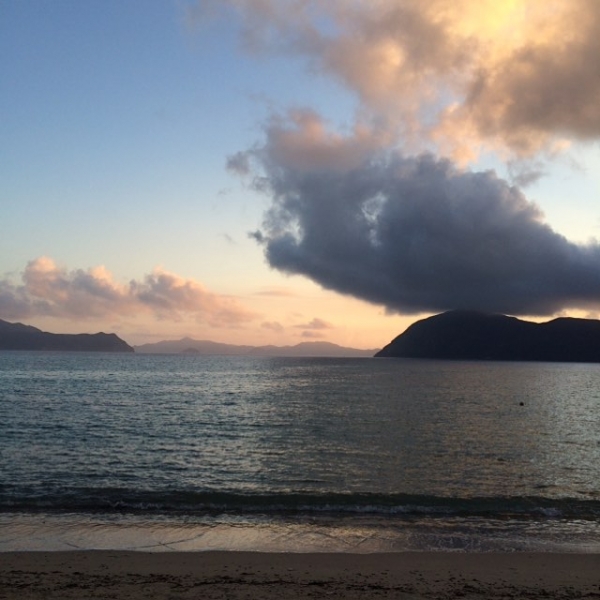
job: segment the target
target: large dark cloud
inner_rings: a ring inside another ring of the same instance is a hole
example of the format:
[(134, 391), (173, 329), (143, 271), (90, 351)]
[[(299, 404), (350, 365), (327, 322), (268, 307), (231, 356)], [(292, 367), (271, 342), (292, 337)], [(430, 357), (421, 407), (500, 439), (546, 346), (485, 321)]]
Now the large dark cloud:
[(546, 159), (576, 143), (600, 139), (600, 2), (595, 0), (517, 0), (511, 3), (494, 0), (390, 0), (349, 2), (345, 0), (222, 0), (231, 17), (237, 15), (247, 47), (304, 57), (313, 71), (336, 80), (354, 94), (358, 108), (353, 128), (333, 132), (313, 110), (296, 111), (266, 124), (266, 144), (230, 157), (229, 167), (242, 176), (255, 175), (254, 186), (273, 200), (262, 229), (252, 235), (264, 246), (268, 264), (284, 272), (302, 274), (328, 288), (407, 313), (467, 308), (516, 314), (551, 314), (566, 308), (600, 308), (600, 246), (572, 243), (545, 224), (543, 213), (516, 188), (490, 172), (464, 172), (445, 159), (423, 154), (408, 158), (394, 151), (399, 147), (412, 154), (431, 149), (464, 165), (478, 158), (482, 149), (498, 153), (514, 182), (527, 186), (546, 173)]
[(304, 275), (326, 287), (406, 313), (465, 308), (514, 314), (550, 314), (565, 308), (590, 308), (600, 306), (600, 245), (576, 245), (545, 225), (541, 211), (518, 190), (491, 172), (458, 171), (449, 161), (426, 155), (407, 159), (394, 152), (381, 152), (351, 169), (299, 168), (280, 162), (267, 146), (259, 155), (265, 172), (259, 184), (273, 199), (258, 239), (263, 244), (269, 265), (284, 272)]

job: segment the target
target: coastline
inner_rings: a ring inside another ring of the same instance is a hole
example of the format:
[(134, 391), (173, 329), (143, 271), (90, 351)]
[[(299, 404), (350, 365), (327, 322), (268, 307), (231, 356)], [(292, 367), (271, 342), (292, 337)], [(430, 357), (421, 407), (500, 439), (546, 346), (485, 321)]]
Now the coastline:
[(596, 520), (577, 520), (553, 517), (518, 519), (428, 516), (407, 518), (393, 515), (317, 515), (283, 518), (277, 515), (259, 516), (221, 515), (217, 517), (161, 517), (157, 515), (22, 513), (2, 513), (0, 517), (0, 555), (9, 552), (113, 551), (118, 552), (194, 552), (331, 553), (367, 554), (439, 552), (577, 554), (600, 554), (600, 523)]
[(0, 554), (0, 597), (7, 600), (20, 599), (103, 597), (108, 598), (207, 598), (302, 599), (320, 597), (352, 599), (389, 598), (412, 600), (434, 598), (500, 599), (519, 598), (600, 598), (600, 554), (503, 553), (418, 552), (371, 554), (329, 553), (192, 552), (154, 553), (86, 550), (61, 552), (5, 552)]

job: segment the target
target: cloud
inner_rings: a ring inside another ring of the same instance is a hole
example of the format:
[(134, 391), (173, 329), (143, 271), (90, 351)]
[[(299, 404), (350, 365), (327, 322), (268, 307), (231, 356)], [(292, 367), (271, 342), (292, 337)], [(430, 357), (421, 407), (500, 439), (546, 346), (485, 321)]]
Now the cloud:
[(275, 297), (293, 297), (297, 295), (288, 289), (280, 287), (270, 287), (260, 290), (254, 294), (260, 296)]
[(247, 154), (244, 152), (240, 151), (228, 157), (226, 166), (228, 170), (239, 175), (248, 175), (250, 172), (250, 166)]
[[(278, 164), (291, 165), (302, 169), (343, 170), (356, 166), (362, 162), (364, 156), (383, 146), (389, 145), (393, 139), (383, 131), (377, 131), (357, 123), (352, 131), (345, 135), (332, 131), (315, 111), (308, 109), (292, 109), (285, 116), (272, 115), (265, 127), (269, 139), (270, 149), (270, 156), (275, 157)], [(244, 174), (249, 174), (254, 163), (254, 152), (238, 152), (236, 160), (245, 162), (247, 169)]]
[(600, 305), (600, 248), (599, 244), (578, 245), (570, 242), (546, 225), (542, 212), (516, 187), (510, 185), (490, 171), (476, 172), (458, 169), (450, 161), (427, 154), (407, 158), (395, 151), (380, 151), (364, 157), (362, 165), (344, 170), (297, 167), (280, 161), (279, 145), (268, 142), (255, 156), (262, 159), (261, 186), (267, 183), (272, 205), (266, 215), (261, 237), (269, 265), (287, 273), (302, 274), (328, 288), (385, 306), (390, 311), (408, 313), (464, 308), (515, 314), (549, 314), (567, 307), (589, 308)]
[(186, 279), (158, 268), (140, 281), (133, 280), (126, 285), (115, 282), (111, 274), (103, 266), (85, 270), (80, 269), (69, 271), (60, 267), (49, 257), (40, 257), (28, 263), (22, 274), (22, 282), (19, 286), (6, 278), (0, 281), (0, 316), (10, 319), (44, 316), (79, 319), (86, 319), (122, 316), (133, 316), (143, 313), (162, 319), (181, 320), (184, 316), (191, 317), (216, 327), (236, 326), (256, 318), (255, 314), (247, 310), (234, 299), (212, 293), (194, 280)]
[(600, 53), (600, 4), (592, 0), (565, 0), (550, 3), (523, 2), (520, 10), (523, 34), (529, 32), (530, 37), (518, 40), (483, 69), (479, 69), (470, 80), (464, 102), (458, 111), (460, 118), (467, 118), (474, 123), (479, 134), (484, 137), (501, 136), (508, 145), (526, 154), (538, 149), (549, 136), (556, 135), (571, 139), (590, 140), (600, 136), (600, 107), (597, 100), (600, 95), (600, 71), (597, 66)]
[(527, 161), (523, 160), (517, 161), (509, 161), (507, 164), (508, 173), (511, 182), (522, 188), (530, 186), (536, 182), (546, 174), (541, 161), (531, 160)]
[(300, 334), (302, 338), (315, 339), (321, 339), (324, 337), (322, 332), (318, 331), (310, 330), (305, 330)]
[(600, 138), (600, 3), (595, 0), (454, 0), (328, 0), (223, 0), (220, 4), (241, 26), (242, 47), (253, 53), (287, 53), (305, 59), (308, 70), (341, 83), (358, 100), (354, 125), (346, 131), (333, 130), (315, 110), (303, 109), (272, 117), (265, 125), (265, 142), (230, 157), (229, 169), (250, 179), (252, 187), (272, 199), (261, 229), (251, 234), (264, 249), (268, 264), (284, 273), (304, 275), (327, 288), (385, 306), (391, 312), (416, 313), (461, 308), (516, 314), (549, 314), (572, 307), (596, 311), (600, 305), (600, 245), (572, 243), (548, 226), (540, 209), (518, 188), (490, 171), (476, 172), (465, 168), (485, 150), (506, 161), (511, 182), (526, 187), (544, 174), (544, 161), (573, 144)]
[(278, 322), (274, 321), (272, 322), (265, 322), (261, 323), (261, 327), (268, 330), (272, 331), (276, 333), (281, 333), (284, 331), (284, 327)]
[[(361, 118), (392, 131), (407, 144), (416, 144), (422, 150), (432, 147), (422, 144), (436, 142), (438, 150), (462, 160), (473, 158), (481, 146), (507, 150), (517, 156), (530, 156), (541, 150), (561, 148), (566, 140), (594, 140), (600, 135), (600, 68), (600, 3), (595, 0), (512, 0), (506, 3), (495, 0), (377, 0), (328, 0), (222, 0), (219, 4), (227, 19), (238, 18), (243, 48), (254, 53), (287, 53), (303, 57), (312, 71), (334, 78), (354, 94), (359, 101)], [(243, 169), (245, 163), (233, 161), (232, 166)], [(326, 153), (327, 146), (318, 145)]]
[(329, 329), (333, 329), (334, 327), (333, 325), (321, 319), (317, 318), (313, 318), (309, 323), (295, 325), (294, 327), (308, 330), (317, 331)]

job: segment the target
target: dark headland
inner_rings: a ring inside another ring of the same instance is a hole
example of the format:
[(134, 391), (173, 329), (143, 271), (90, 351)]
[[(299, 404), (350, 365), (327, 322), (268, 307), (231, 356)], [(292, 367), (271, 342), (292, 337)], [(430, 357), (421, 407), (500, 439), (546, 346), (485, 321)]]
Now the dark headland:
[(27, 350), (50, 351), (123, 352), (134, 352), (133, 348), (115, 334), (100, 333), (90, 334), (57, 334), (45, 332), (37, 328), (19, 323), (11, 323), (0, 319), (0, 350)]
[(575, 362), (600, 362), (600, 321), (587, 319), (559, 318), (543, 323), (534, 323), (503, 315), (482, 313), (470, 311), (450, 311), (416, 322), (374, 356), (379, 357), (391, 357), (472, 360)]

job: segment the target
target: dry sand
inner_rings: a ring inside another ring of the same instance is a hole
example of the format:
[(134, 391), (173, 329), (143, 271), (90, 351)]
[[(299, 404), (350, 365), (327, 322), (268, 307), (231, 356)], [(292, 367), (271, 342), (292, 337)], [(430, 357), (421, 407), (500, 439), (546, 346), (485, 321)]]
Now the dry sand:
[(0, 598), (27, 600), (32, 599), (104, 598), (129, 599), (286, 599), (331, 598), (348, 599), (393, 598), (398, 600), (419, 599), (526, 599), (570, 599), (575, 598), (600, 599), (600, 554), (525, 554), (402, 553), (390, 554), (285, 554), (233, 552), (155, 553), (108, 551), (74, 551), (70, 552), (32, 552), (0, 553)]

